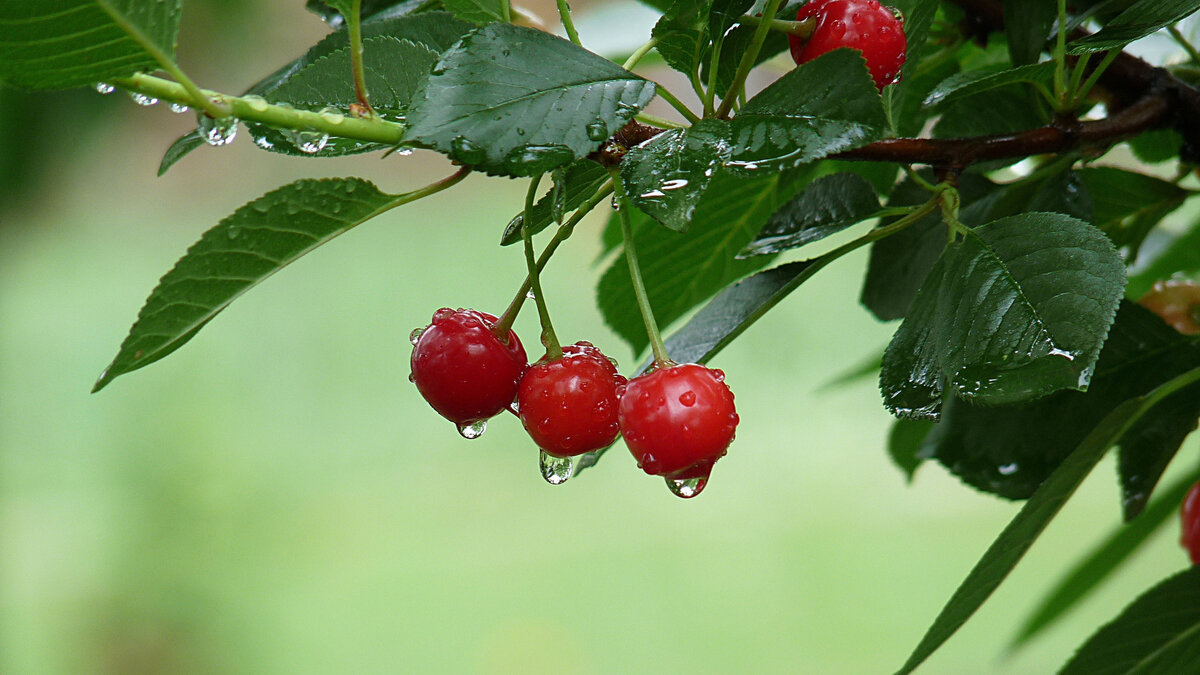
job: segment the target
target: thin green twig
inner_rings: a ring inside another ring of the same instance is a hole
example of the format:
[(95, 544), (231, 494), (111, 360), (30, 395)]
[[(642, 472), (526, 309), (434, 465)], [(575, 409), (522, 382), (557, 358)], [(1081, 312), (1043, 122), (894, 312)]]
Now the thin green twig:
[(764, 21), (757, 26), (755, 33), (749, 46), (743, 54), (733, 81), (729, 89), (723, 98), (720, 106), (715, 113), (716, 118), (724, 118), (728, 115), (737, 99), (737, 95), (745, 83), (747, 77), (754, 66), (770, 27), (770, 22), (774, 18), (782, 4), (782, 0), (769, 0), (763, 12)]

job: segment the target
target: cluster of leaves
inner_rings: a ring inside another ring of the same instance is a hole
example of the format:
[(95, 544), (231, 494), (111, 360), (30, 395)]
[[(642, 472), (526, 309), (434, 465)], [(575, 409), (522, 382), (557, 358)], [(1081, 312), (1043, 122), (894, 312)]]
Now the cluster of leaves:
[[(389, 209), (453, 186), (469, 169), (511, 178), (551, 174), (555, 185), (536, 205), (507, 224), (504, 246), (558, 224), (549, 252), (615, 187), (630, 195), (629, 215), (653, 314), (665, 326), (691, 315), (666, 341), (674, 360), (705, 362), (827, 264), (860, 247), (871, 247), (861, 303), (881, 321), (902, 320), (878, 368), (884, 405), (897, 416), (888, 451), (909, 476), (924, 460), (936, 460), (972, 487), (1007, 498), (1028, 500), (939, 616), (902, 671), (914, 669), (962, 624), (1005, 577), (1095, 464), (1113, 447), (1119, 447), (1120, 495), (1128, 525), (1100, 547), (1057, 590), (1021, 634), (1030, 637), (1096, 585), (1171, 513), (1185, 485), (1155, 487), (1200, 414), (1200, 346), (1131, 301), (1161, 278), (1200, 273), (1200, 222), (1185, 228), (1159, 226), (1197, 193), (1188, 111), (1170, 111), (1196, 94), (1200, 57), (1174, 25), (1200, 8), (1200, 0), (1007, 0), (899, 0), (910, 48), (901, 81), (879, 92), (858, 53), (840, 49), (786, 73), (752, 97), (744, 89), (745, 71), (787, 49), (785, 34), (761, 29), (760, 13), (794, 16), (799, 2), (736, 0), (646, 0), (662, 13), (646, 48), (690, 82), (703, 110), (682, 110), (684, 125), (647, 116), (643, 109), (659, 93), (681, 109), (677, 97), (632, 71), (644, 49), (622, 67), (573, 42), (513, 23), (520, 15), (506, 0), (308, 0), (336, 31), (238, 96), (212, 95), (191, 85), (173, 59), (181, 0), (59, 0), (0, 7), (0, 80), (26, 88), (66, 88), (104, 82), (200, 108), (200, 124), (230, 104), (261, 149), (303, 157), (424, 148), (443, 154), (463, 169), (443, 182), (393, 195), (357, 178), (299, 181), (249, 202), (213, 228), (162, 278), (96, 389), (177, 349), (239, 295), (322, 243)], [(1190, 597), (1198, 578), (1193, 570), (1164, 581), (1084, 646), (1063, 672), (1196, 672), (1199, 617)], [(597, 282), (598, 307), (610, 325), (640, 354), (649, 344), (623, 252)], [(1135, 62), (1140, 77), (1113, 77), (1127, 43), (1158, 32), (1174, 36), (1193, 60), (1164, 70)], [(818, 256), (775, 264), (779, 256), (856, 227), (861, 235)], [(1112, 119), (1138, 102), (1167, 112), (1082, 133), (1084, 117)], [(206, 142), (201, 130), (177, 140), (163, 159), (162, 172)], [(615, 216), (603, 235), (609, 251), (623, 245)], [(1140, 162), (1108, 160), (1112, 147), (1127, 147)], [(175, 83), (138, 74), (165, 69)], [(1042, 136), (1067, 139), (1053, 146), (1037, 144)]]

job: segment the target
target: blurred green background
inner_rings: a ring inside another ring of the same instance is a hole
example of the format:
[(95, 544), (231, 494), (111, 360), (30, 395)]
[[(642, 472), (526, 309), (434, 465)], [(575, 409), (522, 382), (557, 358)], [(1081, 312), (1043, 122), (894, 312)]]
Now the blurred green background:
[[(0, 206), (0, 673), (648, 672), (875, 673), (898, 668), (956, 586), (1019, 506), (975, 493), (936, 466), (924, 466), (909, 487), (883, 451), (889, 422), (871, 378), (834, 390), (821, 385), (879, 351), (895, 327), (874, 322), (856, 302), (865, 256), (851, 257), (819, 275), (717, 359), (735, 390), (742, 419), (737, 441), (698, 500), (677, 500), (618, 445), (598, 467), (556, 489), (538, 476), (536, 451), (512, 417), (498, 418), (480, 440), (466, 441), (427, 407), (407, 381), (408, 333), (443, 305), (501, 310), (522, 278), (521, 252), (495, 245), (523, 197), (522, 183), (475, 177), (459, 189), (389, 213), (303, 259), (239, 300), (181, 351), (90, 396), (89, 387), (112, 356), (153, 284), (203, 231), (245, 202), (299, 176), (361, 175), (396, 193), (450, 172), (437, 156), (299, 160), (258, 152), (244, 135), (230, 148), (204, 148), (155, 179), (160, 154), (194, 120), (93, 92), (30, 95), (3, 90), (3, 202)], [(1157, 579), (1185, 566), (1172, 522), (1087, 604), (1021, 652), (1004, 656), (1017, 624), (1072, 561), (1120, 521), (1112, 460), (1101, 465), (993, 600), (920, 672), (1046, 673), (1061, 664), (1086, 636)], [(255, 3), (187, 2), (179, 59), (204, 87), (238, 92), (318, 38), (326, 29), (295, 0)], [(631, 369), (634, 356), (603, 326), (593, 300), (600, 219), (591, 219), (554, 260), (544, 281), (561, 338), (593, 340)], [(528, 345), (536, 342), (535, 312), (518, 321)]]

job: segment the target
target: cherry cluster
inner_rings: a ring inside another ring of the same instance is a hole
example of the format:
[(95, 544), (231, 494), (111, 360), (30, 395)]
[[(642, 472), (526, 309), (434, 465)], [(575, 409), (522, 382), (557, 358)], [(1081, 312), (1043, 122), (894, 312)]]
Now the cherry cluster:
[(482, 433), (488, 419), (507, 409), (517, 415), (541, 452), (543, 476), (555, 485), (571, 476), (572, 458), (610, 446), (621, 435), (641, 468), (648, 474), (664, 477), (674, 493), (688, 499), (703, 490), (715, 462), (724, 455), (733, 438), (738, 420), (733, 397), (721, 371), (694, 364), (667, 364), (628, 380), (618, 373), (616, 364), (591, 343), (579, 342), (562, 348), (562, 356), (529, 364), (523, 346), (514, 331), (497, 334), (498, 317), (474, 310), (442, 308), (435, 313), (431, 324), (412, 333), (411, 380), (436, 412), (456, 424), (464, 438), (475, 438)]

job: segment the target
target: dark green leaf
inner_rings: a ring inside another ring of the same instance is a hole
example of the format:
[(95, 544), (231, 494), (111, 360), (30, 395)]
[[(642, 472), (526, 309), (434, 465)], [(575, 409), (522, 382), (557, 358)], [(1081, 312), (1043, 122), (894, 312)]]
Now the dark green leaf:
[(110, 79), (129, 76), (141, 71), (153, 71), (174, 57), (182, 0), (147, 2), (143, 0), (39, 0), (35, 2), (14, 1), (0, 4), (0, 26), (4, 26), (4, 39), (0, 41), (0, 81), (20, 87), (36, 89), (62, 89), (89, 85)]
[(802, 66), (785, 75), (750, 100), (730, 123), (729, 137), (732, 144), (731, 168), (749, 171), (760, 169), (778, 170), (796, 167), (831, 154), (855, 148), (882, 138), (888, 125), (877, 91), (859, 52), (840, 48)]
[(442, 0), (445, 7), (459, 18), (478, 25), (482, 25), (498, 21), (504, 21), (503, 9), (501, 0)]
[(1183, 143), (1182, 135), (1174, 129), (1159, 129), (1142, 133), (1129, 141), (1129, 145), (1134, 154), (1140, 161), (1150, 164), (1156, 164), (1166, 162), (1177, 157), (1180, 153)]
[(523, 176), (543, 172), (585, 157), (647, 104), (655, 94), (654, 85), (608, 61), (569, 42), (537, 30), (502, 24), (490, 24), (471, 34), (443, 55), (415, 102), (408, 119), (407, 141), (442, 152), (458, 162), (500, 175)]
[[(378, 16), (399, 16), (421, 11), (441, 4), (435, 0), (362, 0), (360, 8), (360, 17), (364, 22), (370, 18)], [(337, 9), (337, 5), (345, 4), (345, 0), (341, 2), (325, 2), (321, 0), (307, 0), (306, 5), (307, 9), (321, 16), (332, 28), (337, 29), (343, 27), (345, 22), (342, 12)]]
[(1111, 675), (1133, 673), (1186, 674), (1200, 671), (1200, 566), (1194, 566), (1163, 581), (1129, 605), (1116, 619), (1099, 630), (1086, 642), (1060, 672), (1061, 675)]
[[(1148, 392), (1185, 369), (1200, 366), (1200, 345), (1172, 330), (1149, 311), (1133, 303), (1124, 302), (1102, 354), (1088, 392), (1062, 392), (1027, 405), (990, 408), (974, 406), (952, 398), (948, 400), (941, 421), (927, 441), (927, 452), (971, 486), (1006, 498), (1023, 499), (1030, 495), (1103, 416), (1125, 400)], [(1187, 432), (1182, 427), (1195, 426), (1195, 390), (1188, 388), (1171, 395), (1143, 416), (1120, 440), (1125, 475), (1138, 477), (1126, 482), (1125, 507), (1142, 505), (1130, 501), (1128, 497), (1145, 498)], [(1180, 410), (1180, 400), (1193, 404)]]
[(1022, 66), (1036, 63), (1045, 47), (1056, 18), (1056, 3), (1040, 0), (1007, 0), (1004, 4), (1004, 19), (1009, 53), (1014, 66)]
[(192, 151), (206, 144), (205, 140), (198, 129), (177, 139), (168, 149), (161, 160), (157, 175), (161, 177), (177, 162)]
[(881, 379), (886, 406), (901, 417), (936, 419), (944, 390), (987, 406), (1031, 400), (1061, 389), (1086, 389), (1124, 288), (1124, 266), (1108, 238), (1087, 223), (1059, 214), (1029, 213), (998, 220), (978, 228), (943, 253), (885, 354)]
[(114, 360), (99, 378), (93, 390), (98, 391), (118, 376), (150, 364), (179, 348), (236, 298), (283, 267), (336, 236), (383, 211), (397, 196), (384, 194), (368, 181), (352, 179), (302, 180), (276, 190), (245, 205), (204, 234), (173, 267), (151, 293)]
[(1042, 600), (1018, 633), (1012, 646), (1023, 644), (1053, 623), (1086, 597), (1106, 579), (1166, 522), (1176, 515), (1187, 492), (1200, 478), (1200, 471), (1193, 471), (1159, 493), (1143, 513), (1131, 522), (1119, 524), (1097, 547), (1086, 554), (1054, 587)]
[(773, 214), (761, 232), (738, 256), (745, 257), (777, 253), (817, 241), (843, 230), (859, 222), (878, 216), (880, 209), (878, 197), (870, 184), (860, 176), (850, 173), (840, 173), (817, 179), (804, 191)]
[(962, 72), (951, 76), (942, 82), (928, 94), (923, 102), (925, 106), (936, 106), (991, 90), (1019, 83), (1035, 83), (1047, 86), (1052, 84), (1055, 67), (1053, 61), (1013, 68), (999, 67)]
[[(1023, 84), (1012, 84), (959, 98), (942, 106), (942, 116), (934, 128), (933, 135), (939, 138), (959, 138), (1026, 131), (1050, 123), (1051, 112), (1039, 95)], [(1012, 159), (1004, 162), (1012, 164)]]
[(1169, 397), (1140, 419), (1121, 439), (1118, 466), (1122, 490), (1122, 503), (1125, 520), (1131, 520), (1141, 513), (1158, 481), (1188, 435), (1195, 431), (1200, 415), (1200, 386), (1183, 389)]
[(1104, 417), (1039, 488), (989, 548), (953, 595), (897, 675), (907, 675), (923, 662), (971, 617), (1012, 570), (1099, 460), (1130, 424), (1157, 402), (1158, 398), (1173, 391), (1179, 386), (1195, 382), (1200, 372), (1194, 370), (1186, 373), (1148, 394), (1122, 403)]
[(1167, 26), (1182, 20), (1200, 8), (1200, 0), (1139, 0), (1104, 26), (1099, 32), (1073, 42), (1068, 45), (1068, 52), (1074, 54), (1082, 54), (1120, 48), (1129, 43), (1147, 36)]
[(714, 40), (724, 35), (742, 16), (748, 12), (755, 3), (754, 0), (712, 0), (711, 7), (708, 17), (708, 33)]
[(700, 62), (708, 47), (706, 20), (710, 3), (703, 0), (676, 0), (653, 27), (652, 37), (657, 40), (656, 49), (670, 66), (690, 78), (698, 69)]
[[(762, 267), (770, 261), (766, 256), (750, 260), (736, 260), (735, 256), (754, 236), (768, 217), (807, 180), (809, 173), (804, 170), (749, 178), (719, 174), (697, 207), (691, 228), (684, 235), (661, 227), (635, 208), (630, 214), (634, 221), (633, 232), (650, 301), (659, 324), (664, 327), (732, 282)], [(632, 346), (635, 353), (640, 353), (648, 344), (633, 292), (625, 256), (617, 256), (598, 284), (598, 303), (607, 323)], [(690, 356), (672, 353), (673, 358), (691, 360)]]
[[(363, 52), (363, 71), (372, 106), (382, 114), (401, 115), (408, 109), (414, 93), (424, 82), (438, 57), (438, 53), (424, 45), (387, 36), (364, 39)], [(357, 100), (351, 70), (350, 48), (347, 47), (320, 58), (282, 83), (269, 93), (268, 100), (272, 102), (284, 102), (307, 109), (318, 109), (327, 106), (344, 109)]]
[(1190, 196), (1187, 191), (1170, 182), (1146, 175), (1111, 167), (1085, 168), (1077, 172), (1091, 194), (1095, 207), (1095, 225), (1104, 231), (1118, 247), (1129, 247), (1131, 260), (1136, 259), (1137, 252), (1150, 230), (1168, 214), (1180, 206)]
[(915, 420), (895, 419), (889, 434), (887, 446), (889, 455), (893, 462), (905, 475), (907, 481), (911, 483), (916, 470), (925, 459), (920, 453), (924, 441), (934, 426), (932, 422), (925, 420)]
[(1137, 298), (1149, 291), (1155, 282), (1177, 275), (1193, 275), (1200, 271), (1200, 222), (1196, 222), (1182, 234), (1174, 238), (1159, 251), (1146, 266), (1131, 277), (1127, 292), (1130, 297)]
[(671, 229), (682, 232), (690, 227), (695, 210), (713, 178), (729, 156), (729, 149), (721, 135), (726, 125), (714, 120), (703, 120), (687, 130), (671, 130), (629, 151), (621, 165), (621, 178), (626, 190), (637, 207)]
[[(608, 171), (597, 163), (590, 160), (581, 160), (566, 168), (562, 181), (562, 211), (569, 212), (580, 206), (599, 190), (610, 177)], [(554, 222), (552, 193), (543, 197), (534, 205), (531, 223), (531, 233), (535, 234), (543, 230)], [(524, 214), (519, 212), (509, 223), (503, 235), (501, 244), (505, 246), (521, 241), (521, 230)]]
[[(909, 112), (918, 107), (929, 84), (925, 76), (918, 76), (928, 52), (927, 37), (940, 3), (935, 0), (897, 0), (886, 4), (899, 10), (905, 18), (904, 26), (907, 42), (907, 59), (901, 70), (901, 77), (898, 82), (886, 87), (882, 95), (887, 118), (891, 129), (902, 135), (916, 135), (923, 126), (923, 122), (914, 120)], [(934, 72), (940, 72), (951, 60), (933, 68)]]

